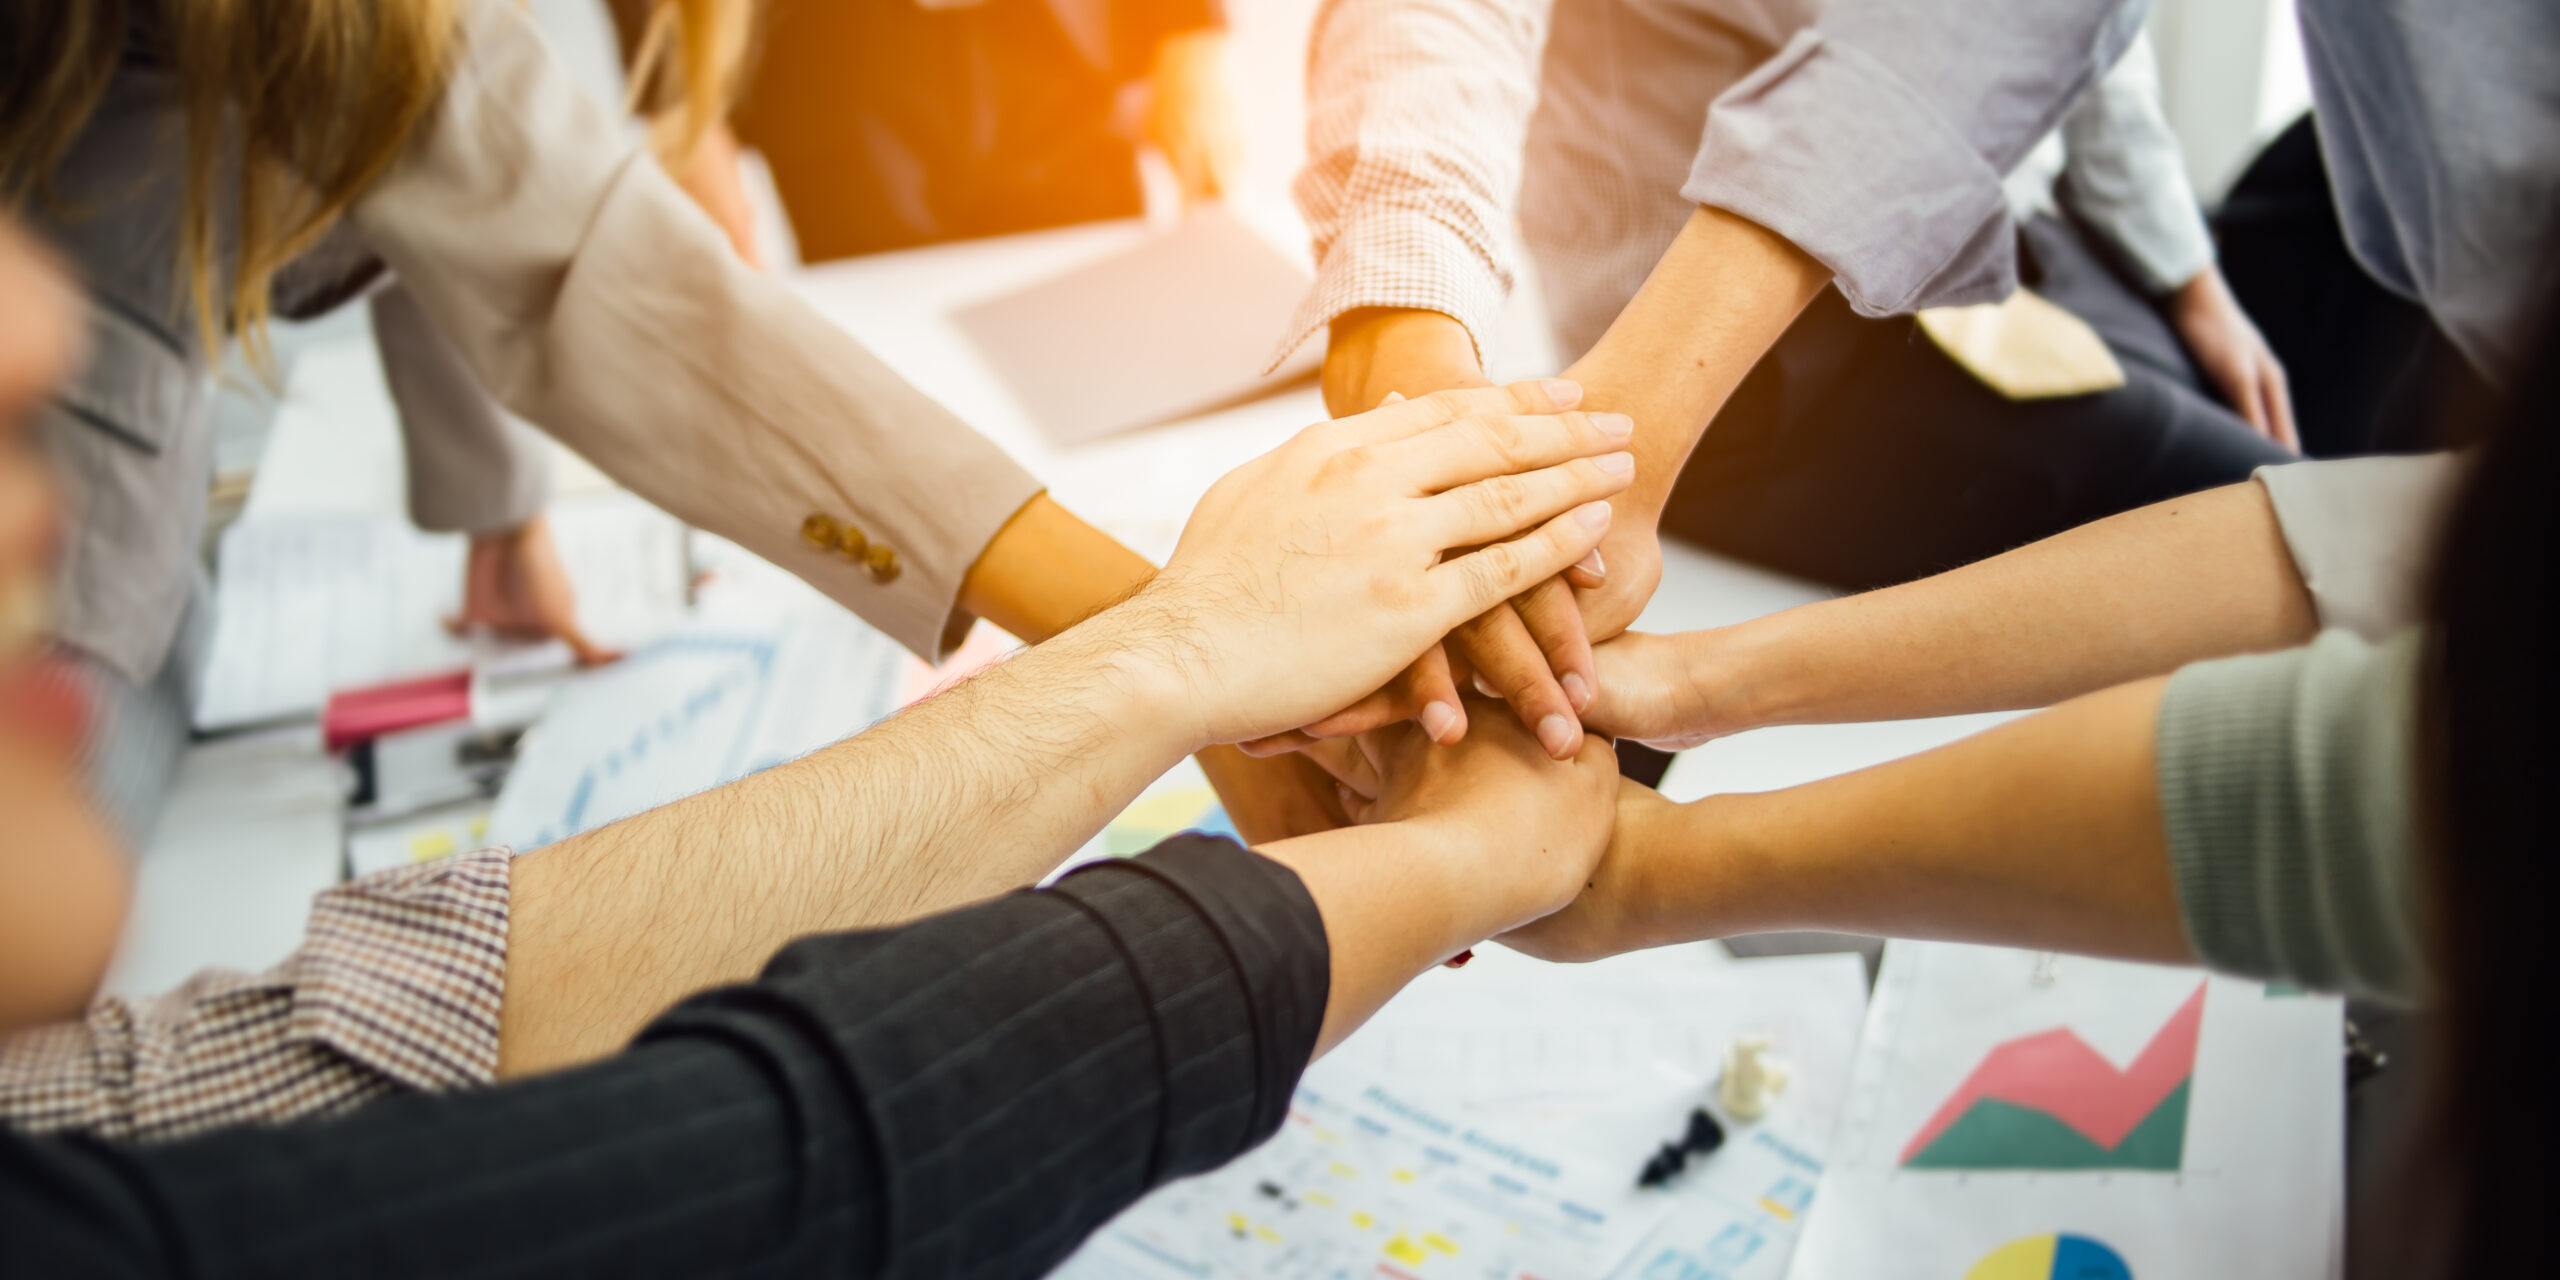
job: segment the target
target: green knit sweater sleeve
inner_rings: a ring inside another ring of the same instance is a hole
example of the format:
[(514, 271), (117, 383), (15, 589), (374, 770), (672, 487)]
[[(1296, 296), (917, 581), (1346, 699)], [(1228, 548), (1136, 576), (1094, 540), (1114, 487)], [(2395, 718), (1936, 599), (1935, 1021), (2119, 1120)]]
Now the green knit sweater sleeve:
[(2345, 631), (2328, 631), (2302, 649), (2193, 664), (2172, 677), (2159, 712), (2157, 769), (2176, 890), (2188, 935), (2200, 959), (2215, 969), (2398, 1000), (2415, 1000), (2423, 989), (2413, 755), (2422, 633), (2412, 628), (2377, 646)]

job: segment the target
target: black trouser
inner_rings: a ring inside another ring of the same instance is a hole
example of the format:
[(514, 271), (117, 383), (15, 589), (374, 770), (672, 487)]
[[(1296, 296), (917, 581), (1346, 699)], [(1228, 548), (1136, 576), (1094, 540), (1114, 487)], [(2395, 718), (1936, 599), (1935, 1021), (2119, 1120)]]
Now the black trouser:
[(2441, 412), (2449, 398), (2486, 392), (2483, 384), (2421, 306), (2386, 289), (2362, 270), (2348, 248), (2312, 120), (2307, 114), (2272, 141), (2247, 167), (2213, 218), (2225, 276), (2289, 373), (2295, 408), (2306, 453), (2317, 458), (2421, 451), (2477, 443), (2449, 432), (2481, 417)]
[(2291, 458), (2210, 396), (2165, 320), (2072, 226), (2040, 217), (2021, 233), (2031, 288), (2088, 321), (2108, 343), (2128, 376), (2122, 388), (2083, 396), (2016, 402), (1994, 392), (1940, 351), (1907, 316), (1877, 321), (1856, 316), (1836, 292), (1825, 291), (1746, 378), (1687, 464), (1665, 513), (1663, 530), (1711, 549), (1838, 587), (1859, 590), (1901, 582), (1962, 565), (2120, 511), (2245, 478), (2257, 467)]

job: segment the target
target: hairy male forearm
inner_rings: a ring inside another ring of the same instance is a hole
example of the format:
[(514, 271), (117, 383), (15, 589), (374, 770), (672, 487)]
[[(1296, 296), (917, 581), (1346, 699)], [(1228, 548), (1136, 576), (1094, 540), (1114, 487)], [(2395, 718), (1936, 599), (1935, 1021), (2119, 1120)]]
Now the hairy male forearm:
[(1150, 666), (1161, 646), (1179, 645), (1177, 622), (1137, 606), (1020, 655), (853, 738), (762, 773), (526, 855), (515, 863), (499, 1071), (512, 1076), (574, 1064), (611, 1052), (661, 1009), (695, 990), (751, 977), (784, 941), (810, 933), (895, 923), (1027, 885), (1052, 868), (1192, 746), (1179, 713), (1158, 697)]

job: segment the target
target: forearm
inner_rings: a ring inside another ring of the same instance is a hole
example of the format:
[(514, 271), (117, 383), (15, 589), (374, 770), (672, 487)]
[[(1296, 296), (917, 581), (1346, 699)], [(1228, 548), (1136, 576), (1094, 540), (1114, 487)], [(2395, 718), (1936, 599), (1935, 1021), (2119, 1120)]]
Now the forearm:
[(1413, 399), (1449, 387), (1487, 385), (1472, 336), (1459, 320), (1438, 311), (1406, 308), (1369, 307), (1348, 312), (1332, 320), (1321, 382), (1328, 413), (1338, 417), (1374, 409), (1390, 392)]
[(991, 540), (961, 580), (959, 607), (1028, 643), (1043, 642), (1130, 595), (1152, 578), (1157, 568), (1142, 556), (1059, 505), (1045, 491), (1031, 499)]
[(1675, 687), (1690, 722), (1726, 730), (1757, 725), (1897, 719), (2040, 706), (2212, 657), (2305, 643), (2318, 622), (2262, 486), (2243, 482), (2110, 517), (1984, 561), (1913, 583), (1788, 610), (1738, 625), (1676, 638), (1684, 677)]
[(527, 855), (517, 866), (501, 1030), (501, 1074), (520, 1074), (589, 1059), (618, 1046), (649, 1017), (690, 992), (751, 976), (786, 940), (812, 933), (897, 922), (1032, 883), (1193, 746), (1178, 708), (1166, 707), (1128, 659), (1130, 647), (1155, 640), (1133, 618), (1117, 617), (1028, 652), (853, 738), (794, 762)]
[[(1043, 642), (1130, 595), (1152, 578), (1157, 566), (1067, 510), (1044, 493), (1031, 500), (998, 534), (963, 578), (959, 607), (1028, 642)], [(1254, 759), (1228, 745), (1200, 750), (1197, 761), (1241, 834), (1251, 841), (1297, 834), (1314, 824), (1340, 820), (1324, 811), (1333, 782), (1310, 764), (1292, 757)]]
[(1520, 907), (1511, 886), (1500, 884), (1462, 844), (1447, 839), (1440, 828), (1420, 822), (1394, 822), (1336, 830), (1264, 846), (1258, 851), (1296, 872), (1324, 919), (1331, 957), (1330, 993), (1316, 1052), (1320, 1056), (1348, 1036), (1414, 977), (1476, 943), (1534, 917), (1537, 911)]
[(1736, 386), (1830, 278), (1827, 269), (1773, 232), (1721, 210), (1700, 208), (1599, 343), (1564, 375), (1583, 384), (1585, 410), (1625, 412), (1635, 419), (1636, 483), (1617, 500), (1622, 510), (1659, 511), (1692, 447)]
[(1766, 930), (1809, 928), (2068, 950), (2171, 962), (2191, 959), (2168, 862), (2155, 770), (2156, 724), (2163, 680), (2114, 688), (1940, 749), (1827, 780), (1777, 792), (1715, 796), (1686, 806), (1661, 806), (1639, 824), (1623, 818), (1612, 862), (1623, 860), (1634, 878), (1612, 900), (1636, 904), (1630, 943), (1642, 945)]
[(1191, 837), (1069, 877), (1051, 891), (1015, 895), (893, 929), (803, 939), (777, 956), (752, 985), (710, 993), (659, 1018), (636, 1048), (581, 1070), (507, 1087), (387, 1099), (329, 1126), (238, 1126), (202, 1140), (122, 1149), (0, 1141), (0, 1195), (61, 1205), (0, 1240), (0, 1256), (35, 1274), (95, 1274), (109, 1257), (129, 1263), (116, 1274), (346, 1274), (394, 1254), (425, 1274), (477, 1274), (519, 1266), (536, 1239), (554, 1272), (623, 1275), (1043, 1275), (1102, 1222), (1154, 1184), (1218, 1166), (1279, 1126), (1316, 1033), (1326, 944), (1312, 905), (1289, 873), (1222, 841)]

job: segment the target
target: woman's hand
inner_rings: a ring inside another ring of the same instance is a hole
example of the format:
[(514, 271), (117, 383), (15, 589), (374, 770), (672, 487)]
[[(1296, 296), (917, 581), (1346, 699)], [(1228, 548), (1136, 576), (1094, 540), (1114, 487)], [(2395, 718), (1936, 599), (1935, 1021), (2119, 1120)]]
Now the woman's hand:
[(596, 644), (585, 635), (577, 622), (574, 591), (543, 516), (538, 515), (519, 529), (473, 536), (468, 549), (462, 613), (447, 624), (457, 631), (480, 625), (504, 636), (537, 639), (558, 638), (568, 645), (581, 667), (611, 662), (621, 654)]
[(1599, 693), (1583, 716), (1592, 732), (1635, 740), (1666, 751), (1686, 750), (1734, 733), (1774, 723), (1758, 710), (1755, 697), (1760, 681), (1745, 655), (1754, 650), (1738, 631), (1727, 628), (1667, 635), (1627, 632), (1594, 648)]
[(1410, 725), (1398, 724), (1363, 737), (1362, 746), (1378, 767), (1381, 794), (1360, 815), (1367, 824), (1397, 824), (1463, 861), (1476, 899), (1467, 904), (1477, 938), (1514, 927), (1572, 903), (1610, 841), (1617, 796), (1616, 757), (1605, 741), (1593, 736), (1571, 760), (1555, 761), (1509, 716), (1488, 715), (1461, 744), (1435, 745)]
[(1540, 959), (1570, 963), (1588, 962), (1628, 951), (1684, 939), (1674, 936), (1653, 936), (1648, 908), (1653, 900), (1643, 883), (1645, 869), (1666, 822), (1680, 807), (1642, 784), (1620, 779), (1614, 795), (1615, 807), (1608, 845), (1570, 903), (1500, 937), (1504, 944)]
[(2221, 396), (2259, 433), (2297, 452), (2300, 448), (2286, 376), (2281, 364), (2229, 288), (2218, 268), (2210, 266), (2164, 299), (2163, 309), (2187, 348)]

